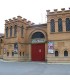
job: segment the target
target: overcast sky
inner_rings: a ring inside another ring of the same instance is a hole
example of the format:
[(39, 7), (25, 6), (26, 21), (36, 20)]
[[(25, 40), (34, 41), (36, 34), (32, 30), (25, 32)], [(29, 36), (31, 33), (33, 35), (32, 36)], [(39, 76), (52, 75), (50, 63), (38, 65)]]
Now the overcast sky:
[(61, 10), (61, 8), (63, 8), (68, 9), (70, 6), (70, 0), (0, 0), (0, 33), (4, 33), (4, 26), (5, 22), (4, 22), (7, 18), (7, 20), (11, 18), (12, 20), (13, 17), (17, 17), (18, 15), (23, 16), (21, 17), (28, 19), (26, 20), (31, 20), (33, 22), (37, 24), (40, 23), (45, 23), (46, 21), (46, 10), (49, 9), (52, 11), (54, 10), (52, 9), (56, 9)]

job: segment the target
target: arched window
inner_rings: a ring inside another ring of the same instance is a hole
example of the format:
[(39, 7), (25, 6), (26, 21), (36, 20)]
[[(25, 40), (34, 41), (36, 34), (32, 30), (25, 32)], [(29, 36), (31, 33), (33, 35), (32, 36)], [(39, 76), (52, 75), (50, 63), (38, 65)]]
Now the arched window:
[(66, 31), (70, 31), (70, 19), (68, 18), (66, 18)]
[(8, 37), (8, 26), (6, 29), (6, 37)]
[(14, 43), (14, 49), (17, 50), (18, 50), (18, 43), (16, 43), (18, 42)]
[(58, 20), (58, 31), (61, 32), (62, 32), (62, 19), (60, 17)]
[(55, 32), (55, 23), (53, 18), (50, 23), (51, 28), (51, 32)]
[(21, 30), (21, 37), (23, 37), (23, 29), (24, 29), (22, 25)]
[(58, 56), (58, 51), (55, 51), (55, 56)]
[(9, 52), (7, 52), (7, 56), (9, 56)]
[(1, 40), (1, 44), (3, 42), (2, 38)]
[(12, 25), (10, 28), (10, 37), (12, 37)]
[(66, 49), (64, 52), (64, 56), (68, 56), (68, 51)]
[(23, 51), (23, 55), (24, 57), (24, 53)]
[(14, 30), (14, 37), (16, 37), (17, 33), (17, 25), (15, 25)]
[(45, 38), (44, 34), (41, 32), (36, 32), (32, 35), (32, 39), (37, 38)]
[(21, 57), (21, 53), (20, 51), (20, 55)]
[(14, 52), (12, 52), (12, 56), (14, 56)]

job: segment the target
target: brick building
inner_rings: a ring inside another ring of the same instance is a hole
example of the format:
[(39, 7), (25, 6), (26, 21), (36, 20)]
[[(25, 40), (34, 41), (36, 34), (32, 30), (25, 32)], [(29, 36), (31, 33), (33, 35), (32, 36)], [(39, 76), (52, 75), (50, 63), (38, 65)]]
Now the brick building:
[(56, 62), (70, 62), (70, 7), (69, 10), (65, 10), (65, 8), (62, 8), (61, 11), (59, 11), (56, 9), (55, 8), (53, 12), (49, 11), (51, 10), (46, 10), (47, 14), (47, 22), (42, 24), (38, 24), (38, 25), (35, 24), (30, 21), (27, 21), (27, 19), (20, 17), (22, 16), (17, 16), (17, 18), (14, 17), (13, 19), (5, 20), (5, 34), (1, 37), (0, 38), (1, 39), (3, 40), (2, 47), (0, 47), (0, 52), (1, 56), (4, 60), (8, 60), (25, 61), (39, 61)]

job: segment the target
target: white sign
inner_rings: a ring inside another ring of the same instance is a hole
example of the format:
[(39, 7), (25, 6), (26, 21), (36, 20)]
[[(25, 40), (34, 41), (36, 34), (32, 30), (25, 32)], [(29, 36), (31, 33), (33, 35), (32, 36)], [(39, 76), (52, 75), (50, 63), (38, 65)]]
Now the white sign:
[(54, 43), (52, 42), (48, 42), (48, 53), (54, 53)]
[(6, 48), (4, 48), (4, 53), (6, 53)]
[(36, 43), (45, 42), (45, 39), (41, 39), (37, 38), (38, 39), (32, 39), (32, 43)]
[(14, 49), (14, 52), (18, 52), (18, 50), (16, 49)]

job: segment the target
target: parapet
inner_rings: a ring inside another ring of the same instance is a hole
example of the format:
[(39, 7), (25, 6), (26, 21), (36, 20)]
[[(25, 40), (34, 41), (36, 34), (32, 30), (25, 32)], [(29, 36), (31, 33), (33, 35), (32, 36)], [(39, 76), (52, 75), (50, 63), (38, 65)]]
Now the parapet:
[(32, 25), (36, 24), (32, 22), (31, 25)]
[(9, 19), (10, 24), (13, 20), (11, 19)]
[(70, 6), (69, 9), (70, 11)]
[(61, 8), (62, 11), (65, 11), (65, 8)]
[(13, 20), (16, 20), (16, 17), (13, 17)]
[(51, 13), (50, 12), (50, 10), (46, 10), (47, 14)]
[(16, 16), (18, 17), (14, 17), (11, 19), (5, 20), (5, 24), (9, 24), (13, 22), (18, 22), (19, 21), (28, 25), (32, 25), (33, 23), (25, 18), (20, 17), (22, 16)]
[(54, 9), (54, 12), (57, 12), (58, 10), (59, 9)]
[(27, 24), (30, 25), (31, 25), (31, 21), (27, 21)]
[(10, 22), (12, 19), (9, 19)]
[(5, 20), (6, 24), (8, 21), (9, 20)]
[(22, 17), (21, 16), (17, 16), (17, 20), (22, 20)]
[(68, 10), (65, 10), (65, 8), (61, 8), (61, 10), (59, 12), (58, 9), (53, 9), (55, 10), (51, 12), (50, 10), (46, 10), (48, 16), (49, 15), (58, 14), (69, 13), (70, 13), (70, 6)]
[(5, 20), (5, 24), (8, 24), (10, 22), (7, 20)]
[(22, 21), (26, 24), (27, 23), (27, 19), (25, 18), (23, 18)]

